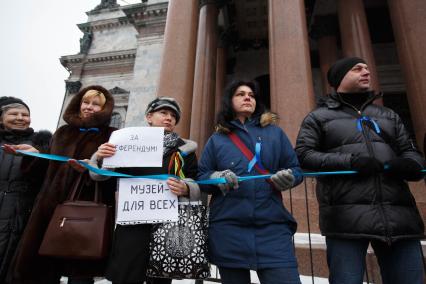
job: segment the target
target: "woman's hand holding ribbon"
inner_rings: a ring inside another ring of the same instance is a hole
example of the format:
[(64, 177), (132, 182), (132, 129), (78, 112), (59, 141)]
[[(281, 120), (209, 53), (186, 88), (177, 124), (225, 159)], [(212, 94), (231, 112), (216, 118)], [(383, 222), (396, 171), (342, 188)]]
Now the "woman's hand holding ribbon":
[(170, 177), (170, 178), (167, 179), (167, 184), (169, 187), (172, 193), (173, 193), (178, 196), (187, 196), (189, 195), (189, 191), (188, 187), (184, 181), (179, 179)]

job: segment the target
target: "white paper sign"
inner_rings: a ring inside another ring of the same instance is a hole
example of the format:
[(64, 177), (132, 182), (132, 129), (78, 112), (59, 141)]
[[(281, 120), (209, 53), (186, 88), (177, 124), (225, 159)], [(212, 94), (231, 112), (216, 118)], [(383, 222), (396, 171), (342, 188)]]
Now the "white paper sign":
[(111, 157), (103, 159), (103, 167), (107, 168), (126, 167), (162, 167), (164, 127), (129, 127), (112, 132), (109, 142), (116, 145), (116, 153)]
[(121, 178), (119, 181), (119, 193), (116, 223), (123, 225), (129, 224), (152, 223), (174, 222), (178, 221), (178, 197), (169, 190), (166, 181), (153, 179), (147, 179), (143, 178), (139, 179), (133, 178)]

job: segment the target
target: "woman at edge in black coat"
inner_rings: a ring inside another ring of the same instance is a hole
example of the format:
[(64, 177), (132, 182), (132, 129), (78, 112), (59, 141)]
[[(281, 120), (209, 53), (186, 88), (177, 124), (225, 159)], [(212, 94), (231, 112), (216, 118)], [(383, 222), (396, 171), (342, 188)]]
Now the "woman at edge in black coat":
[[(0, 149), (0, 283), (4, 283), (7, 271), (12, 258), (25, 227), (33, 206), (34, 200), (40, 189), (41, 184), (21, 171), (22, 156), (10, 155)], [(29, 107), (20, 99), (12, 97), (0, 97), (0, 144), (3, 148), (4, 145), (28, 144), (40, 150), (47, 149), (50, 140), (52, 136), (50, 132), (46, 131), (35, 132), (30, 126), (31, 120)]]

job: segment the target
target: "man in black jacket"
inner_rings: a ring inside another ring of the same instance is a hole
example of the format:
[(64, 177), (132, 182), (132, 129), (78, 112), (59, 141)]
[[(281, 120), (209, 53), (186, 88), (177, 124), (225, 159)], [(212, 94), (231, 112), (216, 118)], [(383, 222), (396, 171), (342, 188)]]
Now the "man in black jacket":
[(356, 170), (358, 174), (348, 175), (331, 175), (318, 178), (317, 188), (320, 216), (320, 227), (322, 234), (326, 236), (328, 266), (330, 271), (329, 279), (331, 283), (357, 284), (362, 283), (365, 267), (365, 256), (370, 242), (379, 261), (383, 283), (423, 283), (423, 268), (419, 240), (424, 238), (424, 225), (406, 181), (421, 180), (424, 161), (406, 130), (399, 116), (388, 108), (372, 103), (378, 97), (370, 89), (370, 73), (366, 63), (362, 58), (351, 57), (339, 60), (328, 71), (328, 81), (335, 91), (322, 102), (321, 106), (307, 115), (302, 124), (296, 143), (296, 151), (302, 168), (315, 171), (335, 171)]

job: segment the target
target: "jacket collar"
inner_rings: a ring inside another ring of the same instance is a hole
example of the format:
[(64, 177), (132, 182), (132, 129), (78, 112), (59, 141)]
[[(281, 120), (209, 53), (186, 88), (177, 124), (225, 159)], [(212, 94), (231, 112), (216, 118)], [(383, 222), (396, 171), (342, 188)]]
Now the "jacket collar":
[(33, 128), (29, 128), (22, 130), (17, 129), (9, 130), (4, 129), (1, 125), (0, 128), (0, 139), (10, 141), (14, 141), (18, 139), (23, 139), (32, 135), (34, 132)]
[[(342, 106), (343, 105), (347, 105), (346, 103), (342, 102), (339, 95), (333, 90), (331, 94), (326, 98), (322, 101), (320, 101), (319, 105), (324, 105), (330, 109), (336, 109)], [(364, 103), (363, 108), (370, 104), (375, 100), (379, 98), (383, 97), (383, 93), (381, 92), (377, 94), (374, 93), (374, 91), (368, 91), (369, 96), (366, 102)], [(354, 107), (349, 105), (349, 106), (353, 108)]]
[[(255, 125), (262, 127), (266, 127), (266, 126), (278, 123), (278, 115), (272, 112), (266, 112), (262, 113), (264, 114), (249, 119), (243, 124), (238, 120), (236, 119), (229, 122), (230, 125), (237, 128), (244, 130), (245, 125), (246, 126)], [(217, 133), (222, 133), (226, 134), (230, 132), (232, 130), (220, 124), (218, 124), (215, 128)]]

